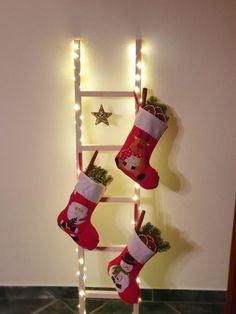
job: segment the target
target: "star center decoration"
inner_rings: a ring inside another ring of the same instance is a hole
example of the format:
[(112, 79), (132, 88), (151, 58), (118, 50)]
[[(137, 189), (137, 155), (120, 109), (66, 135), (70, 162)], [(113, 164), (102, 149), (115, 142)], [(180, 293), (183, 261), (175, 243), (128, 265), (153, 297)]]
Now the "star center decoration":
[(104, 108), (103, 108), (102, 104), (101, 104), (98, 112), (92, 112), (90, 113), (96, 117), (95, 125), (96, 125), (102, 122), (107, 125), (109, 125), (108, 117), (109, 117), (113, 114), (110, 112), (105, 112)]

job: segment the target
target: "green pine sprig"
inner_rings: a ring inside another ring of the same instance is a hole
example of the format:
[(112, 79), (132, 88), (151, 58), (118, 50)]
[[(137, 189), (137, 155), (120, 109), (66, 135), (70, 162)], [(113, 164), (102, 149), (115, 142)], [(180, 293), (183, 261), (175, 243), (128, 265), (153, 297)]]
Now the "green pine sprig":
[(146, 104), (148, 105), (152, 105), (152, 106), (161, 108), (162, 111), (165, 116), (167, 122), (169, 119), (170, 118), (166, 115), (167, 109), (167, 105), (163, 103), (162, 103), (160, 99), (154, 96), (150, 96), (147, 101)]
[(94, 182), (103, 184), (105, 186), (109, 185), (113, 180), (113, 177), (110, 175), (108, 175), (108, 171), (105, 169), (99, 166), (93, 165), (88, 173), (88, 175)]
[(157, 252), (162, 252), (166, 251), (170, 249), (170, 245), (169, 242), (163, 240), (163, 239), (161, 236), (161, 232), (158, 228), (154, 226), (149, 222), (142, 226), (139, 232), (139, 234), (141, 234), (150, 235), (154, 240), (157, 246)]

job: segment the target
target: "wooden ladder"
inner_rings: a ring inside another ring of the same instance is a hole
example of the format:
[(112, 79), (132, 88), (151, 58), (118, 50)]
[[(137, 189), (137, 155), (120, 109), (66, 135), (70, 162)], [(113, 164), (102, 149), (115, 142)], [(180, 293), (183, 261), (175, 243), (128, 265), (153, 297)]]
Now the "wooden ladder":
[[(81, 57), (81, 41), (77, 39), (73, 41), (74, 58), (75, 106), (76, 139), (76, 153), (77, 171), (84, 171), (83, 166), (83, 152), (90, 151), (119, 151), (122, 145), (100, 145), (82, 144), (81, 139), (81, 129), (82, 123), (81, 116), (83, 100), (83, 97), (99, 97), (110, 98), (121, 97), (125, 98), (129, 97), (134, 98), (133, 91), (82, 91), (80, 87)], [(86, 290), (85, 283), (85, 250), (78, 246), (78, 257), (79, 297), (78, 314), (86, 314), (85, 303), (86, 298), (101, 299), (120, 299), (116, 291), (104, 290)], [(134, 228), (137, 223), (140, 212), (140, 186), (137, 184), (134, 185), (134, 196), (128, 197), (105, 197), (101, 198), (101, 202), (122, 203), (133, 203), (134, 215)], [(135, 78), (135, 84), (134, 89), (140, 99), (141, 96), (140, 92), (141, 90), (141, 76), (142, 40), (136, 40)], [(112, 252), (120, 252), (126, 245), (115, 245), (111, 246), (99, 246), (93, 251)], [(139, 314), (139, 304), (133, 304), (133, 314)], [(135, 105), (135, 111), (137, 114), (138, 108), (136, 102)]]

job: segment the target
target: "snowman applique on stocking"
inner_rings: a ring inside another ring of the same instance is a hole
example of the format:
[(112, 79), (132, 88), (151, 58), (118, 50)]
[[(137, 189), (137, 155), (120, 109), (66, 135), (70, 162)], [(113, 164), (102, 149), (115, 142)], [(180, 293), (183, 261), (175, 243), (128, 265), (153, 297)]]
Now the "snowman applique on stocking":
[(162, 111), (162, 107), (158, 105), (158, 114), (155, 107), (155, 112), (151, 111), (152, 106), (146, 105), (142, 107), (140, 106), (135, 120), (134, 125), (121, 149), (115, 159), (117, 167), (133, 180), (146, 189), (153, 189), (157, 187), (159, 180), (158, 172), (150, 166), (149, 162), (152, 152), (160, 138), (167, 128), (167, 120), (165, 115)]
[(94, 227), (91, 222), (91, 217), (94, 210), (103, 195), (105, 191), (105, 187), (103, 184), (94, 182), (90, 177), (85, 174), (86, 173), (81, 172), (74, 190), (71, 195), (68, 203), (64, 210), (60, 213), (57, 219), (58, 224), (60, 228), (66, 232), (76, 243), (82, 247), (90, 250), (94, 249), (97, 245), (99, 241), (99, 235)]
[[(138, 234), (134, 231), (129, 240), (127, 247), (122, 251), (120, 255), (111, 261), (108, 266), (108, 273), (111, 278), (120, 297), (125, 303), (130, 304), (138, 303), (140, 295), (140, 289), (137, 282), (137, 277), (142, 268), (147, 261), (154, 255), (158, 252), (162, 252), (168, 250), (170, 247), (169, 243), (162, 240), (160, 236), (160, 231), (149, 223), (143, 227), (143, 231)], [(156, 234), (153, 237), (152, 233), (154, 229)], [(145, 230), (148, 230), (147, 234)]]

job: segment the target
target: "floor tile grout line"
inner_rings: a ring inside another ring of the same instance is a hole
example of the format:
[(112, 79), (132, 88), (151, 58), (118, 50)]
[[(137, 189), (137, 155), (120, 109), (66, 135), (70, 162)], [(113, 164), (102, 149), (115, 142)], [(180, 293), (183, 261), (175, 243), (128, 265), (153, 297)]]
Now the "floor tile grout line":
[(166, 303), (183, 304), (183, 303), (186, 304), (191, 304), (195, 305), (199, 304), (208, 305), (212, 304), (219, 305), (225, 304), (225, 302), (215, 302), (211, 301), (213, 302), (207, 301), (187, 301), (183, 300), (179, 301), (173, 300), (168, 300), (164, 301), (165, 300), (161, 301), (153, 301), (154, 303), (157, 302)]
[(50, 291), (46, 291), (47, 294), (54, 299), (56, 299), (55, 295), (53, 295)]
[(107, 303), (105, 301), (105, 303), (101, 305), (95, 309), (88, 313), (89, 314), (93, 314), (97, 312), (97, 310), (99, 310), (103, 308)]
[(72, 309), (71, 308), (71, 307), (63, 301), (63, 298), (61, 301), (65, 306), (65, 307), (71, 311), (73, 313), (77, 313)]
[(172, 309), (175, 313), (179, 314), (183, 314), (180, 312), (171, 305), (168, 303), (164, 302), (165, 305)]
[(37, 310), (31, 313), (33, 314), (37, 314), (41, 312), (47, 308), (55, 303), (59, 302), (57, 301), (59, 300), (55, 299), (53, 300), (47, 304)]

